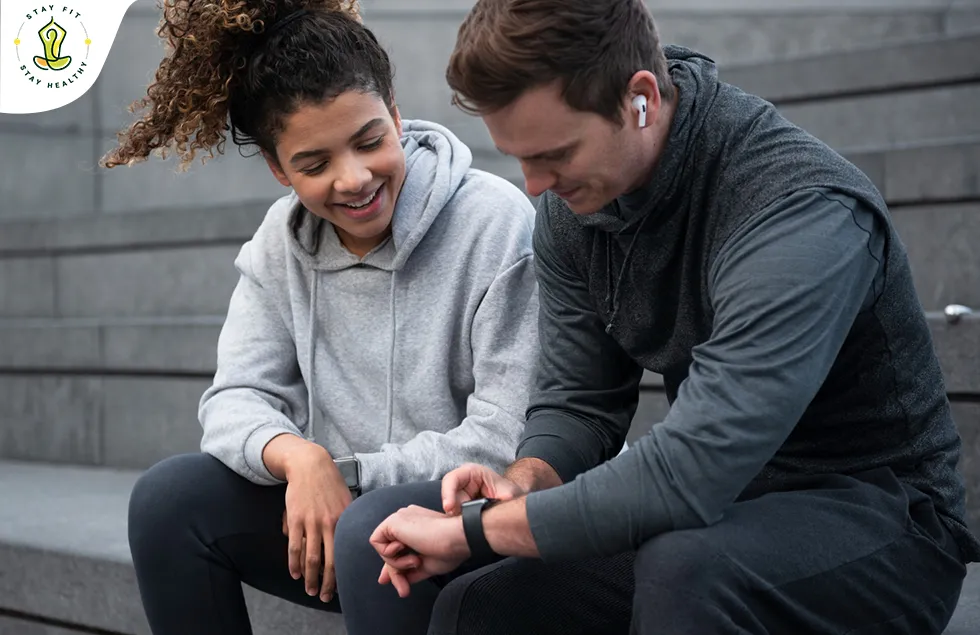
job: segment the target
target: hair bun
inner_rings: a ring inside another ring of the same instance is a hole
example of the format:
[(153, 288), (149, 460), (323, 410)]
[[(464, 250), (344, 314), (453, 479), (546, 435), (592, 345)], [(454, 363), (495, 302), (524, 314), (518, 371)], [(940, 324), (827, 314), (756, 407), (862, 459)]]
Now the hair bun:
[(315, 10), (320, 10), (335, 11), (347, 14), (359, 22), (363, 21), (362, 19), (359, 0), (314, 0), (304, 3), (304, 8)]

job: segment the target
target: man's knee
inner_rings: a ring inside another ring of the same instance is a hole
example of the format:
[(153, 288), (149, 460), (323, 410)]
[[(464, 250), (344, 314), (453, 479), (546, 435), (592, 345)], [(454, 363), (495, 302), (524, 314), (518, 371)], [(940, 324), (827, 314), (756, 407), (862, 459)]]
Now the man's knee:
[[(482, 625), (486, 632), (512, 632), (500, 621), (509, 619), (508, 610), (514, 611), (514, 606), (507, 606), (506, 598), (503, 594), (487, 592), (487, 581), (494, 577), (502, 564), (491, 565), (485, 570), (473, 571), (456, 578), (444, 587), (439, 594), (433, 607), (428, 635), (467, 635), (481, 631), (473, 625)], [(513, 589), (516, 593), (520, 593), (519, 589)]]
[(644, 588), (683, 588), (687, 593), (709, 597), (717, 589), (724, 588), (733, 573), (732, 566), (719, 551), (695, 530), (685, 530), (665, 533), (648, 541), (638, 550), (634, 566), (634, 572), (637, 594)]

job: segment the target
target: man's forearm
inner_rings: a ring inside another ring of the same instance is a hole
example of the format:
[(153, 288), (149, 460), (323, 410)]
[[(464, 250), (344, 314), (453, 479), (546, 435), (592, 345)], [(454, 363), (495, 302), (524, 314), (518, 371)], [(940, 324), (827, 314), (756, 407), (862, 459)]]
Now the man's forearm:
[(515, 483), (527, 492), (535, 491), (552, 488), (562, 485), (562, 481), (553, 467), (541, 459), (533, 458), (524, 458), (512, 463), (505, 473), (505, 477)]
[(506, 556), (533, 558), (539, 557), (538, 550), (529, 526), (526, 510), (526, 496), (517, 499), (501, 503), (492, 507), (483, 513), (483, 520), (484, 532), (488, 542), (495, 553)]

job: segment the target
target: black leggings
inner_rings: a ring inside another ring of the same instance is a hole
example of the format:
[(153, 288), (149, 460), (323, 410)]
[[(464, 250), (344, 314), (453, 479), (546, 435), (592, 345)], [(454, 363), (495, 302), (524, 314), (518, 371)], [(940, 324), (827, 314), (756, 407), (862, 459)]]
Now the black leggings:
[(410, 503), (390, 498), (389, 491), (412, 498), (417, 505), (440, 506), (439, 483), (423, 483), (403, 488), (392, 488), (359, 498), (343, 513), (336, 529), (334, 546), (337, 593), (329, 604), (306, 594), (304, 580), (294, 580), (288, 572), (287, 541), (280, 528), (285, 504), (285, 486), (258, 486), (239, 476), (208, 454), (190, 454), (169, 458), (151, 468), (138, 480), (131, 497), (129, 511), (129, 540), (144, 608), (154, 635), (240, 635), (252, 633), (241, 583), (304, 606), (334, 612), (343, 611), (349, 634), (425, 633), (437, 589), (431, 585), (419, 585), (408, 600), (400, 600), (393, 588), (376, 583), (383, 562), (366, 541), (376, 526), (391, 513)]
[[(441, 510), (440, 482), (417, 483), (376, 490), (356, 499), (343, 513), (336, 528), (334, 549), (337, 594), (328, 604), (306, 594), (304, 580), (293, 580), (287, 569), (287, 541), (281, 531), (285, 486), (258, 486), (237, 475), (208, 454), (190, 454), (169, 458), (151, 468), (137, 482), (129, 504), (129, 540), (144, 608), (154, 635), (241, 635), (252, 633), (241, 583), (295, 603), (320, 610), (342, 613), (349, 635), (425, 635), (438, 597), (441, 615), (433, 624), (455, 624), (471, 596), (465, 590), (471, 586), (477, 593), (497, 587), (496, 580), (512, 585), (508, 572), (549, 591), (543, 605), (562, 606), (565, 598), (577, 597), (578, 613), (539, 611), (540, 594), (520, 592), (511, 607), (520, 609), (513, 616), (525, 630), (506, 633), (575, 633), (574, 627), (596, 635), (622, 633), (628, 628), (632, 582), (632, 555), (625, 555), (615, 560), (573, 562), (556, 571), (537, 561), (508, 559), (484, 568), (485, 563), (467, 563), (450, 575), (413, 585), (411, 596), (401, 600), (392, 586), (377, 584), (383, 562), (367, 541), (372, 532), (388, 515), (410, 504)], [(583, 596), (583, 580), (589, 580), (589, 591)], [(584, 618), (581, 611), (591, 609)]]
[(943, 630), (956, 604), (965, 570), (956, 547), (925, 496), (899, 483), (887, 469), (855, 477), (826, 477), (805, 490), (770, 494), (735, 504), (722, 521), (707, 528), (666, 533), (647, 542), (636, 553), (547, 565), (539, 560), (508, 558), (495, 563), (468, 563), (452, 574), (414, 585), (409, 599), (399, 599), (393, 588), (376, 583), (383, 563), (366, 541), (378, 524), (397, 509), (412, 504), (441, 509), (439, 482), (420, 483), (380, 489), (359, 498), (343, 513), (335, 532), (336, 599), (327, 604), (306, 595), (303, 581), (290, 578), (287, 563), (287, 542), (281, 531), (285, 487), (255, 486), (206, 454), (172, 457), (149, 470), (136, 484), (130, 503), (130, 543), (144, 607), (154, 635), (241, 634), (251, 633), (241, 583), (305, 606), (342, 613), (349, 635), (559, 635), (823, 633), (936, 635)]

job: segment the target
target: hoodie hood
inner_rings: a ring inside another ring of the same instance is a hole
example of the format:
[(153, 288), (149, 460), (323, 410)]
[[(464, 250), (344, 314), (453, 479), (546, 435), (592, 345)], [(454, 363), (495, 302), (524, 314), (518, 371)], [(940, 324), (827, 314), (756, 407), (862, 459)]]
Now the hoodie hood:
[(221, 334), (215, 383), (202, 400), (203, 449), (220, 457), (234, 471), (260, 484), (280, 483), (262, 461), (263, 448), (273, 436), (286, 432), (315, 441), (336, 457), (358, 457), (363, 491), (398, 483), (435, 480), (462, 463), (476, 462), (502, 471), (512, 459), (523, 428), (534, 368), (532, 352), (537, 348), (537, 293), (531, 244), (535, 210), (527, 196), (505, 179), (470, 168), (471, 152), (445, 128), (428, 122), (404, 121), (401, 140), (407, 165), (405, 182), (395, 203), (392, 236), (360, 260), (341, 246), (330, 223), (303, 210), (294, 193), (278, 200), (234, 262), (240, 275)]
[[(304, 214), (300, 227), (288, 237), (290, 248), (303, 267), (309, 270), (309, 307), (308, 311), (307, 362), (310, 369), (309, 384), (316, 386), (317, 329), (317, 314), (322, 310), (337, 316), (343, 315), (343, 306), (321, 307), (318, 297), (322, 275), (359, 266), (367, 266), (388, 272), (388, 324), (392, 345), (387, 353), (386, 370), (391, 395), (394, 375), (397, 316), (400, 310), (397, 300), (399, 273), (442, 211), (456, 193), (468, 172), (472, 162), (472, 152), (451, 131), (435, 123), (418, 120), (403, 120), (401, 141), (406, 161), (405, 179), (396, 201), (393, 213), (391, 236), (362, 258), (353, 254), (344, 247), (330, 223), (308, 212), (296, 198), (295, 207), (290, 213), (290, 228), (297, 214)], [(315, 441), (318, 428), (315, 395), (311, 389), (308, 395), (309, 424), (306, 431), (307, 439)], [(393, 413), (389, 398), (386, 440), (392, 440)], [(324, 302), (329, 305), (332, 300), (324, 297)]]
[(672, 80), (677, 90), (677, 104), (667, 144), (650, 179), (641, 187), (620, 197), (595, 214), (577, 217), (582, 225), (596, 228), (602, 231), (618, 233), (645, 223), (658, 212), (672, 208), (671, 201), (677, 193), (687, 168), (693, 161), (690, 150), (697, 140), (718, 91), (718, 77), (716, 63), (705, 55), (680, 46), (669, 45), (664, 48)]
[(455, 195), (472, 164), (472, 154), (469, 148), (445, 127), (432, 122), (417, 120), (404, 120), (401, 140), (406, 162), (405, 179), (397, 198), (392, 219), (392, 236), (361, 259), (343, 247), (330, 223), (306, 211), (296, 195), (292, 195), (293, 210), (290, 215), (291, 224), (299, 213), (304, 216), (296, 232), (290, 234), (290, 246), (294, 254), (307, 267), (314, 270), (335, 271), (358, 265), (367, 265), (391, 271), (400, 270), (451, 198)]

